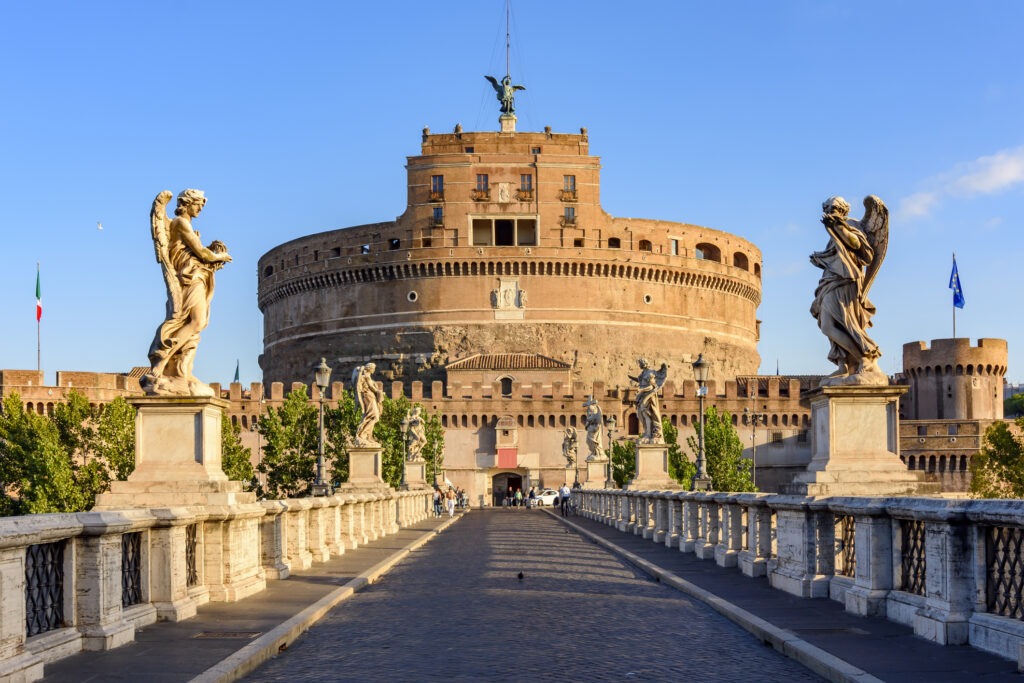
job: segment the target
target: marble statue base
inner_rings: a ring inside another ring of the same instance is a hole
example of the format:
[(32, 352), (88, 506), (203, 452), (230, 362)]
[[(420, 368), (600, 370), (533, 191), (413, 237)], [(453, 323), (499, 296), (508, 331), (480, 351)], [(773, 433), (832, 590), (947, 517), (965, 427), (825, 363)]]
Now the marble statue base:
[(242, 491), (243, 482), (229, 481), (221, 468), (221, 416), (229, 404), (223, 400), (211, 397), (149, 396), (130, 399), (136, 410), (136, 467), (127, 480), (112, 482), (110, 491), (97, 496), (95, 509), (122, 509), (126, 508), (201, 505), (230, 505), (256, 503), (255, 493)]
[(810, 394), (812, 432), (811, 437), (812, 458), (805, 471), (797, 475), (792, 483), (781, 486), (783, 493), (808, 496), (908, 495), (937, 492), (937, 485), (925, 482), (923, 473), (911, 472), (899, 458), (898, 411), (899, 397), (909, 389), (905, 386), (849, 386), (823, 386)]
[(683, 488), (668, 475), (668, 447), (664, 444), (648, 444), (636, 443), (636, 473), (632, 480), (623, 488), (627, 490), (641, 491), (646, 490), (673, 490)]
[(596, 460), (586, 460), (586, 480), (583, 484), (583, 488), (588, 489), (600, 489), (604, 488), (607, 475), (608, 458)]
[(382, 448), (378, 446), (349, 447), (349, 474), (348, 481), (339, 486), (339, 491), (349, 491), (372, 490), (387, 488), (382, 475)]
[(421, 461), (407, 461), (405, 465), (405, 490), (420, 490), (428, 488), (425, 476), (425, 462)]

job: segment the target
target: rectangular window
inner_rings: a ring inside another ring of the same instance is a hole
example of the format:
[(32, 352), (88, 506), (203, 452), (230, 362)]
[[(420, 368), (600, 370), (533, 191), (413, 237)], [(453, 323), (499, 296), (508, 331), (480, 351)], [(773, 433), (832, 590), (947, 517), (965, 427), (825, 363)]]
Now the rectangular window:
[(772, 445), (777, 446), (783, 446), (783, 435), (781, 431), (771, 431), (769, 441)]
[(465, 149), (465, 153), (470, 154), (474, 153), (474, 147), (470, 146), (468, 146), (463, 149)]
[(920, 426), (917, 426), (917, 434), (919, 437), (923, 437), (927, 436), (927, 426), (922, 425), (918, 425)]
[(487, 219), (474, 219), (472, 227), (473, 232), (472, 239), (472, 245), (491, 245), (492, 241), (492, 232), (493, 224), (491, 220)]
[(518, 219), (517, 224), (517, 244), (524, 246), (534, 246), (537, 244), (536, 225), (536, 221), (532, 219)]
[(476, 187), (477, 191), (486, 192), (489, 188), (488, 174), (477, 174), (476, 179)]
[(581, 238), (575, 238), (574, 241), (573, 246), (577, 248), (581, 248), (584, 247), (584, 240)]
[(566, 222), (574, 222), (576, 217), (575, 211), (575, 207), (568, 206), (564, 208), (564, 217)]
[(443, 207), (439, 206), (433, 207), (432, 219), (434, 225), (443, 225), (444, 221), (444, 213)]
[(541, 154), (541, 147), (532, 147), (531, 150), (531, 154)]
[(564, 175), (563, 178), (563, 190), (570, 192), (575, 192), (576, 188), (576, 179), (575, 175)]
[(521, 184), (520, 189), (524, 191), (529, 192), (533, 189), (532, 185), (532, 181), (533, 177), (532, 174), (521, 174)]
[(432, 175), (431, 178), (431, 193), (443, 193), (444, 189), (444, 175)]
[(670, 239), (670, 255), (679, 255), (679, 240), (675, 239)]
[(952, 424), (948, 426), (948, 436), (955, 436), (959, 434), (959, 424)]

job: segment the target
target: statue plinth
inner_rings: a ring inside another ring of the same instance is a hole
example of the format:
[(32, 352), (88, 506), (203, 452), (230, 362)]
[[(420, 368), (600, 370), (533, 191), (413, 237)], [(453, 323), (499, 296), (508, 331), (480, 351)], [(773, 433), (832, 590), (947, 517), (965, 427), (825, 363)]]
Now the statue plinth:
[(420, 490), (428, 488), (425, 477), (425, 462), (421, 461), (407, 461), (405, 465), (405, 490)]
[(891, 495), (928, 493), (929, 485), (923, 481), (923, 474), (909, 471), (899, 457), (898, 424), (898, 398), (910, 389), (905, 386), (822, 386), (810, 394), (812, 432), (811, 437), (812, 458), (805, 472), (796, 476), (793, 482), (782, 487), (783, 493), (811, 496), (838, 495)]
[(110, 492), (97, 496), (95, 509), (120, 509), (138, 507), (205, 505), (230, 505), (255, 503), (255, 493), (243, 492), (243, 482), (229, 481), (222, 469), (221, 454), (221, 427), (222, 413), (230, 404), (226, 401), (211, 397), (171, 396), (148, 396), (129, 399), (136, 410), (136, 467), (127, 480), (112, 482)]
[(340, 485), (339, 489), (345, 491), (374, 490), (387, 487), (382, 476), (382, 448), (378, 446), (361, 446), (348, 448), (349, 462), (349, 474), (348, 481)]
[(652, 444), (636, 443), (636, 473), (633, 479), (622, 489), (639, 491), (648, 490), (676, 490), (682, 487), (668, 475), (668, 448), (666, 444)]
[(588, 489), (599, 489), (604, 488), (607, 475), (607, 467), (609, 462), (607, 458), (600, 458), (586, 461), (586, 480), (583, 484), (583, 488)]
[(503, 114), (499, 117), (500, 131), (502, 133), (516, 133), (516, 125), (517, 117), (513, 114)]

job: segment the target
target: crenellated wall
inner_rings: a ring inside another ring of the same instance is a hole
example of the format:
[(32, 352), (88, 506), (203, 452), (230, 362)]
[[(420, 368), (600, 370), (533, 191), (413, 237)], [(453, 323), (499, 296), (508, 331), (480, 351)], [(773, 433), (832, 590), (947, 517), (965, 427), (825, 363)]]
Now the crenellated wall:
[(981, 338), (975, 347), (967, 338), (933, 340), (930, 346), (922, 341), (905, 344), (903, 348), (903, 372), (912, 387), (901, 402), (901, 413), (906, 420), (968, 420), (975, 419), (984, 420), (1003, 419), (1003, 384), (1008, 362), (1007, 341), (1002, 339)]

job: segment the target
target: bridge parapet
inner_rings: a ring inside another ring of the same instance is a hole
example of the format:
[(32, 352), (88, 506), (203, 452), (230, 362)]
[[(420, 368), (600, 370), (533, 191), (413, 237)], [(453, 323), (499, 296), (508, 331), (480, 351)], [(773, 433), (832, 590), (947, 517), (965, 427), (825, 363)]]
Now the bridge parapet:
[(576, 489), (574, 493), (581, 515), (714, 562), (723, 567), (737, 567), (745, 577), (766, 576), (773, 587), (804, 598), (825, 597), (844, 604), (846, 611), (863, 616), (884, 616), (914, 629), (914, 633), (939, 644), (967, 644), (1016, 661), (1024, 668), (1024, 500), (960, 500), (895, 497), (809, 497), (769, 494)]
[[(42, 678), (44, 665), (84, 650), (108, 650), (133, 641), (136, 629), (160, 620), (178, 621), (195, 616), (197, 606), (212, 601), (234, 602), (252, 593), (238, 584), (251, 583), (249, 574), (256, 574), (262, 587), (267, 579), (284, 579), (295, 569), (306, 568), (428, 517), (431, 490), (381, 491), (344, 493), (323, 497), (265, 501), (256, 505), (113, 510), (0, 518), (0, 679), (30, 681)], [(239, 553), (253, 557), (253, 572), (237, 561)], [(247, 544), (252, 537), (259, 540), (252, 548), (228, 550), (229, 545)], [(244, 533), (250, 525), (257, 525), (255, 534)]]

